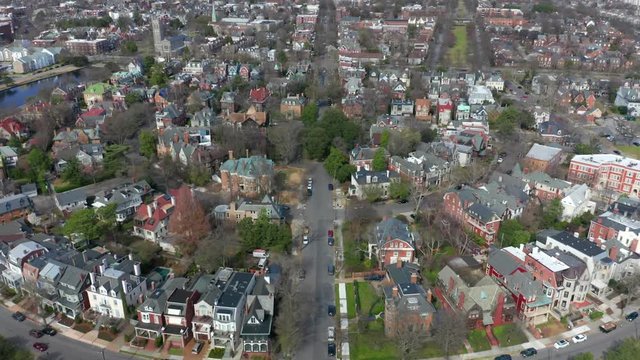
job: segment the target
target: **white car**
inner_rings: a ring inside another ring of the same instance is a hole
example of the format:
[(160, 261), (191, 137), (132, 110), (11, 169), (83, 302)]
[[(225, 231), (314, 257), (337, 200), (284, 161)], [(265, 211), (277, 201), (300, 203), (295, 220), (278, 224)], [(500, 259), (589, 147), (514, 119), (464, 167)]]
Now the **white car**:
[(307, 245), (309, 242), (308, 236), (307, 235), (303, 235), (303, 242), (302, 240), (303, 245)]
[(587, 336), (582, 334), (578, 334), (572, 338), (573, 343), (578, 343), (583, 342), (587, 340)]
[(558, 340), (555, 344), (554, 342), (554, 347), (557, 349), (561, 349), (566, 347), (570, 345), (570, 344), (567, 340), (563, 339), (560, 340)]

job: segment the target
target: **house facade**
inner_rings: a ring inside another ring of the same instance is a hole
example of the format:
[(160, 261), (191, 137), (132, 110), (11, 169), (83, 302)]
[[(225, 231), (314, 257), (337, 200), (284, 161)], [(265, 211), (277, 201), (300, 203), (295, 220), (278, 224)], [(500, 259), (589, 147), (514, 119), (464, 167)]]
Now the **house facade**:
[(354, 196), (360, 200), (373, 197), (381, 199), (389, 199), (389, 189), (392, 183), (399, 183), (401, 179), (399, 174), (393, 171), (388, 170), (384, 171), (373, 171), (361, 170), (351, 175), (351, 184), (349, 190), (349, 195)]
[(368, 246), (369, 259), (375, 254), (381, 268), (399, 262), (406, 262), (413, 263), (415, 260), (415, 241), (414, 236), (409, 229), (408, 225), (399, 220), (394, 218), (384, 220), (377, 224), (374, 231), (374, 235)]
[(222, 164), (220, 168), (222, 190), (234, 194), (240, 194), (248, 196), (256, 196), (262, 193), (268, 193), (271, 189), (272, 180), (274, 173), (274, 165), (273, 161), (261, 156), (254, 156), (237, 159), (232, 158), (234, 153), (230, 152), (229, 159)]

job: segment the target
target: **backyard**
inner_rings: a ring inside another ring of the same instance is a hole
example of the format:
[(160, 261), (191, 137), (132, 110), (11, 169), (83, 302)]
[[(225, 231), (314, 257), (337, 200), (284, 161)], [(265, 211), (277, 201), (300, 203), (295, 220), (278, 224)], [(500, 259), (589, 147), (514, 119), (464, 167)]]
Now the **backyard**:
[(357, 296), (359, 300), (360, 306), (359, 313), (363, 316), (370, 316), (379, 314), (384, 311), (384, 302), (381, 296), (377, 294), (376, 290), (372, 284), (368, 282), (354, 282), (355, 287), (357, 290)]
[(497, 326), (493, 329), (493, 333), (496, 338), (502, 347), (517, 345), (524, 343), (528, 341), (527, 337), (517, 324), (505, 324), (503, 325)]
[(448, 55), (448, 59), (451, 64), (459, 67), (466, 66), (467, 62), (466, 60), (468, 48), (468, 44), (467, 31), (466, 26), (463, 25), (453, 26), (453, 33), (455, 37), (455, 45), (449, 49)]
[(356, 238), (358, 231), (354, 225), (347, 221), (342, 226), (342, 230), (344, 250), (344, 271), (348, 273), (353, 272), (358, 272), (370, 270), (373, 268), (373, 262), (366, 258), (365, 255), (363, 244), (358, 245)]

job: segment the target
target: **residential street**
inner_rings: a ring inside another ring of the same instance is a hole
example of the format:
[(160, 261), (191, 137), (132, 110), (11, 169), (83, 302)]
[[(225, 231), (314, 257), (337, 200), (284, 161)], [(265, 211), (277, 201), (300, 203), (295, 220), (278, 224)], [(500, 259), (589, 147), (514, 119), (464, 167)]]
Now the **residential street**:
[(328, 359), (327, 340), (327, 327), (333, 325), (334, 318), (330, 318), (327, 313), (328, 304), (334, 304), (334, 276), (328, 274), (328, 266), (334, 263), (334, 248), (327, 245), (327, 230), (332, 229), (335, 214), (332, 205), (332, 192), (328, 190), (328, 185), (332, 180), (320, 163), (313, 163), (308, 176), (313, 177), (313, 194), (308, 200), (304, 217), (306, 225), (310, 227), (310, 243), (302, 250), (302, 266), (306, 273), (306, 279), (302, 282), (300, 290), (304, 305), (303, 313), (307, 318), (302, 341), (294, 358), (301, 359)]
[(22, 322), (18, 322), (11, 317), (11, 312), (3, 307), (0, 310), (0, 335), (4, 337), (14, 344), (27, 348), (35, 352), (32, 346), (34, 342), (42, 342), (49, 345), (48, 353), (43, 354), (37, 359), (56, 360), (117, 360), (134, 359), (135, 357), (128, 355), (112, 352), (98, 348), (79, 341), (77, 341), (59, 334), (52, 337), (46, 335), (37, 340), (29, 336), (28, 332), (32, 329), (39, 329), (43, 326), (30, 320), (26, 320)]
[[(597, 360), (600, 356), (618, 341), (631, 337), (638, 336), (637, 330), (640, 325), (638, 321), (630, 323), (622, 319), (618, 324), (618, 329), (608, 334), (603, 333), (596, 329), (591, 329), (598, 331), (588, 335), (588, 338), (584, 343), (572, 344), (563, 349), (557, 350), (551, 345), (545, 351), (539, 350), (539, 356), (543, 359), (546, 355), (548, 359), (569, 359), (574, 356), (581, 353), (592, 353)], [(549, 356), (543, 352), (550, 352)]]

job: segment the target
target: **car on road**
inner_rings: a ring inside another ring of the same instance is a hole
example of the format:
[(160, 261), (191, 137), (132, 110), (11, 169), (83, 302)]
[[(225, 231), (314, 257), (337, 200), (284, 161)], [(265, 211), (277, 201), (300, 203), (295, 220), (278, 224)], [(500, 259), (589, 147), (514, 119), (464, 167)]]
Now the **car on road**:
[(332, 357), (336, 355), (336, 347), (335, 343), (328, 343), (328, 356)]
[(621, 155), (621, 152), (618, 150), (613, 150), (613, 153), (617, 155)]
[(302, 245), (303, 243), (303, 245), (307, 245), (309, 242), (309, 240), (308, 235), (303, 235)]
[(305, 279), (306, 275), (306, 273), (304, 269), (300, 269), (297, 274), (298, 276), (298, 280), (302, 281), (303, 280)]
[(537, 350), (534, 348), (528, 348), (526, 349), (521, 351), (520, 354), (523, 358), (535, 356), (537, 354)]
[(330, 275), (334, 275), (335, 273), (335, 266), (331, 264), (329, 265), (328, 266), (328, 274)]
[(503, 157), (499, 157), (497, 160), (498, 165), (499, 164), (503, 162), (504, 161)]
[(328, 315), (331, 317), (335, 316), (336, 312), (336, 306), (334, 305), (328, 305)]
[(194, 354), (199, 354), (202, 349), (204, 345), (205, 344), (201, 341), (197, 341), (192, 349), (191, 353)]
[(50, 336), (54, 336), (57, 334), (57, 330), (50, 326), (45, 326), (41, 331), (42, 333)]
[(335, 342), (335, 328), (333, 326), (329, 326), (331, 327), (328, 327), (328, 342)]
[(567, 340), (563, 339), (561, 339), (554, 343), (554, 348), (559, 349), (565, 348), (566, 347), (570, 345), (570, 344)]
[(327, 234), (328, 236), (329, 237), (334, 237), (334, 231), (332, 230), (328, 230)]
[(507, 354), (504, 354), (500, 355), (494, 358), (494, 360), (510, 360), (512, 359), (511, 355)]
[(41, 352), (44, 352), (48, 350), (48, 345), (44, 343), (37, 342), (33, 344), (33, 348)]
[(43, 332), (40, 331), (35, 329), (33, 329), (29, 331), (29, 335), (35, 338), (41, 338), (43, 336)]
[(404, 204), (408, 202), (408, 200), (406, 199), (401, 199), (397, 200), (397, 203), (400, 204)]
[(333, 237), (329, 237), (328, 240), (328, 244), (329, 246), (333, 246), (334, 244), (334, 239)]
[(329, 191), (333, 191), (334, 189), (334, 187), (332, 183), (329, 183), (328, 185), (328, 189)]
[(636, 311), (634, 311), (625, 316), (625, 319), (630, 322), (635, 320), (637, 317), (638, 319), (639, 313)]
[(586, 341), (587, 340), (587, 336), (583, 334), (577, 334), (579, 335), (575, 335), (572, 339), (572, 342), (575, 344)]
[(616, 329), (617, 328), (617, 324), (613, 322), (608, 322), (601, 325), (600, 325), (599, 329), (604, 333), (608, 333)]
[(19, 312), (16, 312), (12, 314), (12, 317), (16, 320), (20, 322), (24, 321), (26, 318), (26, 317), (23, 313)]
[(381, 281), (383, 278), (384, 280), (384, 275), (376, 274), (372, 274), (364, 277), (364, 280), (371, 281)]

